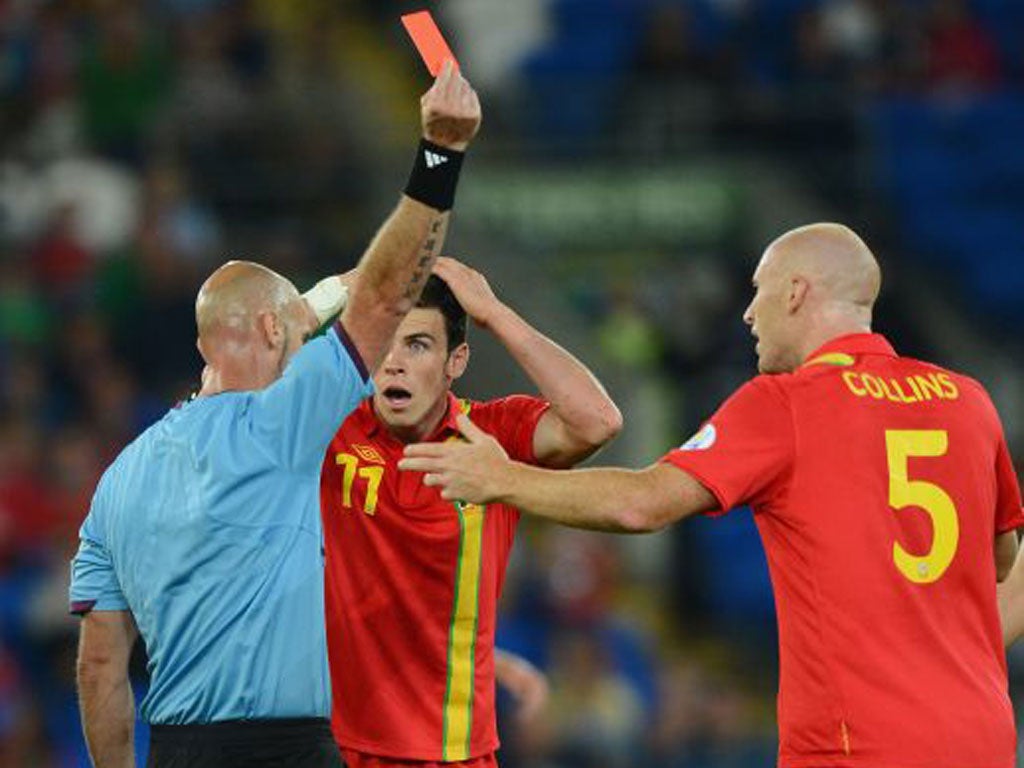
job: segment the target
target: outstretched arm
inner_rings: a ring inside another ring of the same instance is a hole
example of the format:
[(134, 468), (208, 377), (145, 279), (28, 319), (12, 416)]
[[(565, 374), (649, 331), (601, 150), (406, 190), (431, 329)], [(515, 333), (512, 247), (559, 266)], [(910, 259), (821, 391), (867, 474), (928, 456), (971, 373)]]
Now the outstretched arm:
[(656, 464), (641, 470), (606, 468), (560, 471), (538, 468), (509, 460), (495, 439), (475, 426), (465, 415), (457, 420), (466, 442), (422, 443), (407, 446), (399, 468), (426, 473), (424, 484), (441, 487), (443, 498), (484, 504), (494, 502), (509, 504), (531, 514), (573, 527), (615, 532), (637, 533), (654, 531), (685, 517), (717, 508), (717, 500), (701, 483), (683, 470), (667, 464)]
[[(421, 100), (423, 137), (434, 145), (431, 162), (424, 165), (418, 157), (413, 180), (394, 211), (380, 229), (358, 265), (358, 271), (341, 322), (368, 368), (372, 371), (384, 355), (401, 320), (416, 302), (444, 241), (448, 223), (450, 203), (444, 201), (442, 176), (453, 172), (480, 125), (481, 112), (477, 94), (450, 62), (446, 63), (436, 82)], [(444, 153), (442, 163), (436, 161)]]
[(504, 346), (551, 406), (539, 420), (533, 438), (534, 455), (541, 464), (552, 467), (572, 466), (593, 453), (617, 434), (622, 428), (622, 416), (602, 385), (588, 368), (570, 353), (536, 329), (496, 296), (485, 277), (477, 271), (453, 259), (441, 257), (437, 261), (433, 271), (448, 284), (460, 304), (478, 325), (490, 331)]

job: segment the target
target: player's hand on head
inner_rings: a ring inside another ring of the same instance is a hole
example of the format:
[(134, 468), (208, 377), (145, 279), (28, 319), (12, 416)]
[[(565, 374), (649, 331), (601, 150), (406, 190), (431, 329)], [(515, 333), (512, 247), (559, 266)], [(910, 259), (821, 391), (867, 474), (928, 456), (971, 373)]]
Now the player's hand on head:
[(447, 59), (433, 85), (421, 98), (421, 115), (424, 138), (436, 144), (458, 151), (464, 151), (479, 129), (482, 117), (480, 103), (476, 92), (451, 61)]
[(460, 304), (474, 321), (483, 328), (488, 327), (492, 316), (502, 305), (485, 277), (478, 271), (454, 259), (447, 257), (439, 257), (433, 268), (433, 272), (447, 284)]
[(457, 423), (464, 440), (460, 441), (455, 440), (442, 443), (417, 443), (406, 447), (399, 468), (405, 471), (417, 471), (425, 473), (423, 481), (425, 485), (440, 487), (442, 498), (480, 504), (485, 504), (495, 500), (503, 473), (509, 464), (508, 456), (496, 439), (473, 424), (467, 416), (459, 414)]

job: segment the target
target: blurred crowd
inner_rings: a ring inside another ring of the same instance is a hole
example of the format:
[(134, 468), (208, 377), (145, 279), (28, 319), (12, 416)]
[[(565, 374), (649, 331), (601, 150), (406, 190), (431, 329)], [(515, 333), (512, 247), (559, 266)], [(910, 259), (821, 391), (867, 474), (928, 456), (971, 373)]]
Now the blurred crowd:
[[(623, 114), (636, 121), (632, 108), (638, 98), (659, 115), (667, 109), (684, 128), (701, 122), (713, 141), (740, 139), (745, 142), (835, 140), (821, 132), (828, 129), (849, 137), (849, 129), (840, 118), (855, 108), (861, 95), (902, 93), (969, 94), (1024, 87), (1024, 13), (1017, 3), (995, 0), (661, 0), (525, 0), (509, 7), (469, 0), (451, 0), (443, 6), (469, 42), (466, 64), (493, 86), (522, 83), (533, 106), (541, 108), (544, 119), (539, 126), (533, 113), (526, 116), (550, 147), (552, 137), (576, 145), (606, 130), (638, 143), (635, 152), (665, 151), (655, 138), (673, 145), (674, 124), (660, 137), (636, 133), (644, 124), (621, 125)], [(571, 82), (577, 90), (567, 98), (565, 82)], [(674, 106), (662, 103), (670, 96), (678, 97)]]
[[(333, 254), (338, 268), (346, 266), (364, 186), (339, 113), (345, 100), (343, 84), (331, 75), (331, 42), (317, 26), (318, 10), (275, 18), (275, 4), (175, 2), (147, 3), (16, 2), (0, 6), (0, 128), (3, 138), (0, 178), (0, 682), (0, 766), (87, 766), (74, 699), (74, 652), (77, 629), (66, 608), (67, 565), (99, 474), (122, 447), (197, 384), (201, 365), (194, 343), (194, 295), (210, 267), (233, 254), (256, 254), (299, 281), (315, 273), (318, 252)], [(299, 78), (307, 89), (290, 93), (288, 78)], [(329, 95), (317, 110), (317, 86)]]
[[(375, 178), (380, 123), (393, 122), (395, 93), (417, 93), (418, 81), (389, 82), (389, 61), (413, 73), (412, 54), (398, 41), (395, 18), (409, 2), (358, 0), (6, 0), (0, 8), (0, 768), (87, 766), (74, 700), (75, 621), (66, 614), (67, 568), (93, 489), (105, 466), (125, 444), (195, 386), (202, 366), (194, 345), (193, 301), (198, 284), (213, 266), (235, 255), (263, 260), (304, 288), (325, 270), (351, 267), (369, 236), (373, 213), (393, 198), (397, 183)], [(490, 140), (511, 156), (560, 153), (572, 160), (610, 146), (657, 159), (692, 145), (750, 144), (805, 164), (818, 148), (855, 148), (856, 98), (911, 93), (952, 99), (1024, 87), (1024, 10), (1001, 0), (763, 0), (451, 0), (437, 4), (450, 25), (466, 67), (483, 91)], [(749, 515), (694, 523), (661, 572), (633, 579), (627, 552), (607, 538), (526, 524), (510, 576), (500, 642), (536, 661), (550, 675), (553, 699), (542, 721), (524, 725), (504, 706), (505, 766), (601, 768), (649, 765), (694, 768), (762, 767), (773, 759), (775, 653), (770, 590)], [(597, 329), (594, 341), (616, 364), (702, 377), (709, 399), (733, 383), (715, 367), (743, 355), (749, 342), (736, 320), (746, 297), (746, 267), (734, 259), (674, 267), (685, 298), (652, 284), (577, 301)], [(704, 319), (683, 329), (672, 321), (682, 300)], [(738, 559), (751, 563), (748, 574), (726, 565)]]

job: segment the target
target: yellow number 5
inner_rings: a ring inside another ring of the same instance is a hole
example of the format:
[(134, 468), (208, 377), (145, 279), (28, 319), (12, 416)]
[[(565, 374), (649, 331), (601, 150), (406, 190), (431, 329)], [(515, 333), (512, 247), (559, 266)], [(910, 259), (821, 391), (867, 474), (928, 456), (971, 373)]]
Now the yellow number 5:
[(897, 510), (913, 506), (923, 509), (930, 517), (933, 530), (932, 548), (922, 556), (911, 555), (896, 541), (893, 546), (893, 557), (897, 568), (910, 581), (920, 584), (932, 583), (940, 578), (950, 565), (957, 549), (959, 534), (958, 516), (954, 502), (942, 488), (932, 483), (908, 479), (908, 462), (911, 457), (938, 457), (946, 454), (948, 447), (948, 433), (943, 430), (886, 430), (886, 441), (889, 476), (889, 505)]

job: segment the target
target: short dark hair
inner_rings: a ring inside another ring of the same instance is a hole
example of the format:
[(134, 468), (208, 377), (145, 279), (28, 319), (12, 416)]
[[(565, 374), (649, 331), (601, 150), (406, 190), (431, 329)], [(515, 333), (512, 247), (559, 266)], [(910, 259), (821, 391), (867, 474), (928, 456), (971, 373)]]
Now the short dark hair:
[(415, 307), (420, 308), (436, 309), (441, 312), (444, 319), (447, 341), (447, 348), (450, 352), (466, 341), (467, 316), (465, 310), (460, 304), (447, 284), (439, 276), (431, 274)]

